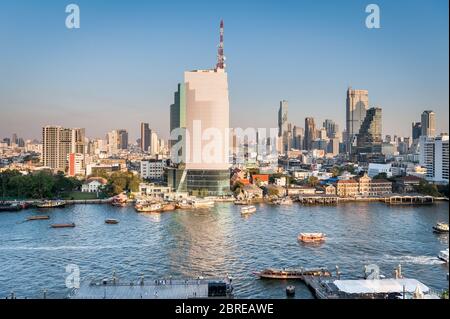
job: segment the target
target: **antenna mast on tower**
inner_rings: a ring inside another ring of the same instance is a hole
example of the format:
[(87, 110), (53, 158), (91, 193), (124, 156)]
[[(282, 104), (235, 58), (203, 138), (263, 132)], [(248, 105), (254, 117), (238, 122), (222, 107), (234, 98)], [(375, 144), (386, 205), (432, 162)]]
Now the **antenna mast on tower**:
[(223, 43), (224, 35), (224, 24), (223, 20), (221, 20), (220, 25), (220, 41), (218, 49), (218, 61), (216, 66), (216, 70), (220, 69), (224, 70), (226, 65), (225, 65), (224, 46), (224, 41)]

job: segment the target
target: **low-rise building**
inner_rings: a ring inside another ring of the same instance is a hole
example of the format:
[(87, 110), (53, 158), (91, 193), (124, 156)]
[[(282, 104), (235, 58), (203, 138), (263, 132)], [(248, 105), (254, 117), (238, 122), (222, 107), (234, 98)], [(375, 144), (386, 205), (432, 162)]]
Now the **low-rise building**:
[(287, 190), (287, 194), (290, 195), (298, 195), (309, 194), (309, 195), (317, 193), (316, 192), (316, 188), (307, 186), (290, 186)]
[(359, 185), (357, 181), (352, 179), (348, 179), (350, 180), (339, 180), (336, 187), (337, 195), (340, 197), (356, 197), (359, 193)]
[(107, 184), (107, 180), (101, 177), (92, 177), (88, 179), (87, 178), (86, 182), (82, 184), (81, 191), (84, 192), (94, 193), (95, 192), (97, 193), (101, 191), (102, 187), (106, 185)]
[(400, 193), (412, 193), (416, 192), (416, 188), (420, 185), (420, 182), (424, 180), (423, 179), (419, 177), (415, 176), (406, 176), (395, 179), (394, 188), (395, 192)]
[(140, 176), (144, 179), (159, 180), (163, 179), (164, 173), (164, 169), (166, 166), (166, 162), (163, 160), (149, 159), (151, 160), (142, 160), (140, 163)]

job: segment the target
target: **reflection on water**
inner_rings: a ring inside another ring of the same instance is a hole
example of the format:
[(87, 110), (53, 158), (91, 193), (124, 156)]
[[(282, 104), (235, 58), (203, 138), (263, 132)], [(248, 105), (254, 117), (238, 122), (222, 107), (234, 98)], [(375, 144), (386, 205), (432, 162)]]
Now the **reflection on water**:
[[(333, 207), (309, 206), (285, 206), (259, 205), (256, 213), (245, 218), (241, 216), (239, 206), (221, 202), (212, 210), (182, 211), (160, 214), (137, 214), (132, 207), (120, 208), (102, 205), (81, 205), (46, 211), (51, 216), (50, 220), (23, 222), (27, 216), (42, 213), (35, 210), (0, 214), (0, 297), (4, 297), (15, 291), (18, 296), (39, 297), (44, 288), (50, 292), (49, 297), (65, 297), (65, 266), (72, 262), (80, 267), (82, 279), (103, 277), (111, 274), (113, 270), (124, 280), (134, 280), (144, 273), (147, 278), (175, 277), (222, 277), (228, 274), (234, 278), (236, 296), (244, 298), (285, 298), (285, 287), (289, 284), (296, 284), (296, 298), (313, 298), (307, 288), (295, 281), (267, 281), (256, 279), (252, 273), (267, 267), (311, 267), (326, 266), (332, 271), (337, 264), (346, 278), (362, 277), (364, 265), (375, 263), (381, 268), (383, 274), (390, 277), (395, 266), (401, 263), (405, 276), (415, 278), (436, 289), (447, 289), (446, 275), (449, 267), (435, 256), (448, 246), (448, 235), (433, 234), (431, 227), (438, 221), (448, 221), (448, 202), (425, 207), (392, 207), (379, 203), (344, 204)], [(297, 242), (299, 232), (322, 232), (327, 234), (327, 242), (313, 245)], [(50, 223), (74, 222), (77, 226), (72, 229), (51, 229)], [(118, 225), (107, 225), (104, 221), (107, 217), (121, 220)]]

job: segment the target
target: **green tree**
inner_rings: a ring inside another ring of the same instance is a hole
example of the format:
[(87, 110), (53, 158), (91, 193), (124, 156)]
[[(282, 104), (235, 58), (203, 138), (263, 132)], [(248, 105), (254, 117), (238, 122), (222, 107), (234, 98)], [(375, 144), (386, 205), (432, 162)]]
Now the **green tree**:
[(319, 183), (319, 179), (318, 178), (314, 176), (310, 176), (308, 179), (308, 185), (312, 187), (316, 187)]

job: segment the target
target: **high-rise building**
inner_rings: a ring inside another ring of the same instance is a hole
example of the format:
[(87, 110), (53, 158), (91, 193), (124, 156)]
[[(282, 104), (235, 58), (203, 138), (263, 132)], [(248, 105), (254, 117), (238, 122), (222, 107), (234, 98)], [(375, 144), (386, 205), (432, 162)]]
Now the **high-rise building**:
[(426, 136), (435, 136), (436, 134), (436, 123), (435, 114), (433, 111), (427, 110), (422, 113), (421, 118), (421, 135)]
[(85, 148), (85, 133), (84, 129), (74, 128), (76, 129), (64, 128), (60, 126), (45, 126), (42, 131), (43, 143), (42, 159), (43, 165), (59, 171), (66, 171), (67, 166), (68, 156), (71, 153), (77, 153), (84, 156)]
[(147, 123), (141, 123), (140, 126), (140, 147), (143, 152), (148, 152), (151, 144), (151, 135), (152, 133), (149, 127), (149, 124)]
[(326, 130), (327, 138), (331, 139), (332, 138), (338, 137), (339, 127), (340, 126), (333, 121), (334, 120), (327, 119), (323, 122), (323, 126)]
[(412, 125), (412, 137), (413, 141), (415, 141), (419, 139), (422, 134), (422, 123), (420, 122), (413, 122)]
[(160, 149), (159, 145), (159, 142), (158, 135), (154, 132), (152, 130), (151, 135), (151, 140), (150, 151), (151, 155), (155, 155), (159, 154)]
[[(185, 131), (184, 138), (180, 140), (175, 139), (171, 149), (172, 157), (179, 164), (177, 168), (168, 171), (168, 184), (178, 191), (186, 191), (197, 196), (222, 195), (230, 193), (229, 180), (229, 111), (228, 80), (224, 62), (225, 58), (223, 54), (223, 21), (221, 21), (220, 30), (220, 42), (218, 52), (218, 61), (215, 69), (189, 71), (184, 73), (184, 82), (178, 86), (178, 90), (175, 94), (174, 104), (171, 105), (171, 130), (178, 129)], [(173, 147), (180, 144), (181, 148)]]
[(282, 140), (282, 148), (281, 153), (285, 153), (289, 150), (290, 146), (289, 136), (288, 109), (288, 102), (284, 100), (282, 100), (279, 107), (278, 114), (278, 135)]
[(366, 116), (360, 128), (359, 133), (357, 136), (357, 149), (358, 153), (381, 153), (382, 137), (382, 108), (371, 108), (366, 112)]
[(292, 136), (293, 134), (293, 148), (300, 150), (304, 149), (303, 148), (304, 130), (303, 128), (296, 126), (294, 126)]
[(427, 180), (439, 183), (449, 183), (449, 137), (446, 133), (437, 137), (426, 136), (426, 135), (421, 136), (420, 141), (421, 146), (420, 151), (420, 164), (426, 168), (426, 176)]
[(366, 112), (368, 108), (369, 103), (368, 92), (367, 90), (353, 90), (352, 88), (348, 88), (347, 92), (346, 105), (346, 126), (347, 138), (346, 142), (347, 146), (347, 152), (352, 153), (352, 147), (356, 145), (356, 138), (359, 132), (359, 130), (366, 116)]
[(126, 150), (128, 147), (128, 133), (126, 130), (122, 129), (115, 129), (117, 130), (113, 130), (107, 134), (108, 148), (108, 152), (110, 156), (115, 155), (121, 150)]
[(313, 141), (316, 139), (316, 130), (314, 118), (310, 117), (306, 117), (308, 118), (305, 118), (305, 124), (304, 143), (304, 149), (309, 150), (311, 150)]

